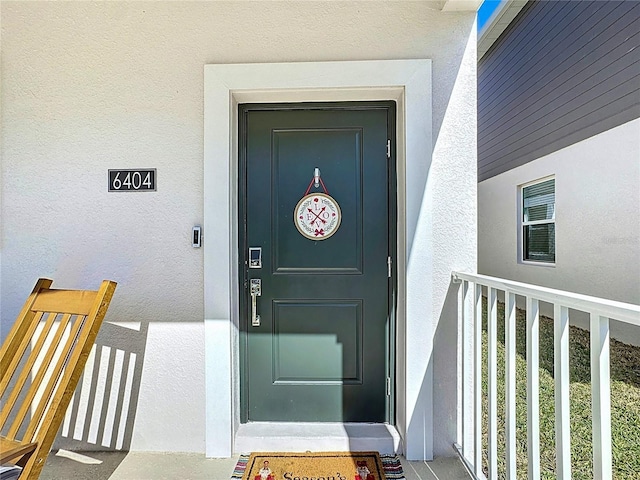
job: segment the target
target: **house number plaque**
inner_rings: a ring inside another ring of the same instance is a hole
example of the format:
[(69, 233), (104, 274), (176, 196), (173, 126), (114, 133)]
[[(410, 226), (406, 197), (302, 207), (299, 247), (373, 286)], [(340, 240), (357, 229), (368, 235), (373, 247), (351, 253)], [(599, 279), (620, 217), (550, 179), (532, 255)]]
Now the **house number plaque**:
[(341, 211), (339, 205), (332, 197), (325, 193), (314, 193), (303, 196), (297, 204), (294, 211), (294, 222), (297, 229), (304, 237), (314, 240), (324, 240), (332, 236), (339, 228), (341, 221)]
[(156, 169), (138, 169), (122, 170), (108, 169), (108, 192), (133, 191), (156, 191)]

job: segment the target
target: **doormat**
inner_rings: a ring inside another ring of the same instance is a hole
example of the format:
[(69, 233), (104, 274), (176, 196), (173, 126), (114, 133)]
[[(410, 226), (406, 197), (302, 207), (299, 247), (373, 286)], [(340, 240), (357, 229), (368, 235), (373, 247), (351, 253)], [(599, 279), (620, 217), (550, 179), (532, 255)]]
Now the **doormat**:
[(405, 480), (399, 456), (395, 455), (380, 455), (376, 452), (312, 452), (301, 453), (269, 452), (267, 453), (253, 453), (249, 455), (241, 455), (231, 476), (231, 480), (362, 480)]

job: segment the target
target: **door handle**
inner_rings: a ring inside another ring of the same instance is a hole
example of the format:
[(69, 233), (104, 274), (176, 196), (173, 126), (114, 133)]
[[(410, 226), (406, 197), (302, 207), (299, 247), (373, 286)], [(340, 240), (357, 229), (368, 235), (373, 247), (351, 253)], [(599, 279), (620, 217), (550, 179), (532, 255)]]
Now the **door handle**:
[(251, 310), (251, 325), (254, 327), (260, 327), (260, 316), (257, 312), (257, 297), (261, 295), (261, 279), (250, 279)]

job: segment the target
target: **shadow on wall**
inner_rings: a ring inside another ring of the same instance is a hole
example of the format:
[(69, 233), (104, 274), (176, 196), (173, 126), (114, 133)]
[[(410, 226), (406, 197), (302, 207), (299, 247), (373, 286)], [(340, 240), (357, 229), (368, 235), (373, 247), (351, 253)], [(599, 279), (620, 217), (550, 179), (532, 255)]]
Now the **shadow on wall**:
[(443, 456), (454, 456), (457, 454), (452, 444), (457, 440), (459, 391), (458, 386), (462, 374), (459, 347), (462, 331), (462, 320), (458, 307), (458, 297), (460, 293), (460, 284), (451, 282), (438, 320), (438, 324), (433, 339), (433, 406), (438, 415), (434, 416), (434, 450)]
[[(423, 407), (416, 410), (408, 421), (407, 435), (415, 443), (419, 443), (423, 439), (422, 445), (415, 447), (409, 453), (408, 460), (418, 460), (423, 451), (428, 451), (430, 438), (430, 430), (432, 427), (433, 457), (453, 457), (457, 454), (453, 445), (457, 440), (458, 418), (458, 384), (461, 373), (458, 357), (459, 353), (460, 317), (458, 307), (459, 284), (450, 282), (433, 337), (433, 353), (429, 359), (419, 392), (416, 405)], [(433, 411), (432, 420), (433, 424), (429, 425), (429, 415), (422, 409), (430, 404)]]
[(460, 284), (450, 282), (434, 335), (433, 369), (434, 373), (433, 394), (434, 422), (434, 453), (438, 456), (455, 456), (456, 452), (452, 444), (457, 441), (459, 391), (458, 386), (460, 378), (462, 374), (459, 355), (459, 341), (461, 333), (461, 318), (458, 309), (458, 297), (460, 293)]
[(52, 449), (59, 449), (81, 451), (126, 451), (130, 448), (139, 394), (148, 329), (148, 324), (141, 324), (138, 330), (111, 323), (104, 322), (87, 362), (85, 369), (68, 409), (60, 431)]

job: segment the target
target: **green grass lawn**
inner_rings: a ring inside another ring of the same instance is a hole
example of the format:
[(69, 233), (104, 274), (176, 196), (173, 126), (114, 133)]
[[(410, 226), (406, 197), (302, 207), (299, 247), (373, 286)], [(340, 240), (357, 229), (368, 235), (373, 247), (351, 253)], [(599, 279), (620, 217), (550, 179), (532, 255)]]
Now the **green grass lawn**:
[[(612, 339), (610, 346), (613, 471), (614, 479), (640, 480), (640, 348), (627, 345)], [(590, 352), (589, 332), (570, 326), (570, 413), (572, 472), (572, 479), (592, 479)], [(553, 319), (540, 316), (540, 429), (541, 475), (543, 479), (555, 479), (555, 426), (553, 334)], [(517, 479), (527, 479), (527, 415), (526, 392), (526, 323), (524, 310), (517, 310), (516, 321), (517, 350), (516, 381), (517, 396), (516, 411)], [(505, 391), (504, 304), (499, 303), (498, 312), (498, 442), (498, 460), (499, 478), (505, 478)], [(483, 361), (483, 429), (485, 452), (485, 470), (486, 474), (487, 416), (487, 367)], [(483, 344), (483, 360), (487, 357), (486, 304), (485, 298)]]

